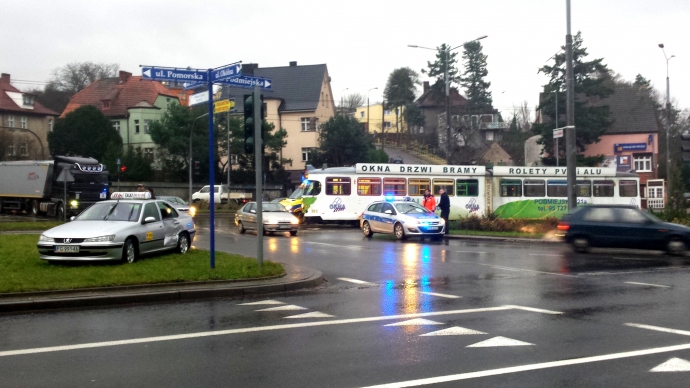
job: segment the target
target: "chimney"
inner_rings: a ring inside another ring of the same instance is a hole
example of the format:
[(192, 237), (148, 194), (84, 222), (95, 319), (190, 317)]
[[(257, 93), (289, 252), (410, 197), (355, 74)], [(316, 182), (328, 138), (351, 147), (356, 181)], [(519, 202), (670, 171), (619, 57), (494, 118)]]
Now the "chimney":
[(297, 65), (297, 61), (290, 61), (289, 64), (290, 67), (296, 67)]
[(121, 84), (125, 83), (132, 75), (132, 73), (127, 72), (123, 71), (119, 71), (119, 82), (117, 83)]
[(4, 84), (5, 83), (10, 84), (10, 74), (5, 73), (1, 73), (0, 78)]
[(423, 84), (423, 92), (426, 93), (428, 91), (430, 86), (429, 85), (429, 81), (424, 81)]
[(247, 64), (242, 64), (242, 69), (241, 71), (243, 75), (254, 75), (254, 70), (258, 68), (260, 66), (256, 63), (251, 63)]

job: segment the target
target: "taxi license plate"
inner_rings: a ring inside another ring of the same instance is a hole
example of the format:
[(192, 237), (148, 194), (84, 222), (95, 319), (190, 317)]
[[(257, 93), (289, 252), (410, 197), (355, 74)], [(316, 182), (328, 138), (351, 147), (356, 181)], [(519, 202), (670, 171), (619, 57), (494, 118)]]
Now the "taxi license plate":
[(57, 253), (79, 253), (79, 246), (55, 246), (54, 248), (54, 252)]
[(280, 228), (278, 229), (289, 229), (292, 227), (287, 225), (282, 225), (278, 227)]

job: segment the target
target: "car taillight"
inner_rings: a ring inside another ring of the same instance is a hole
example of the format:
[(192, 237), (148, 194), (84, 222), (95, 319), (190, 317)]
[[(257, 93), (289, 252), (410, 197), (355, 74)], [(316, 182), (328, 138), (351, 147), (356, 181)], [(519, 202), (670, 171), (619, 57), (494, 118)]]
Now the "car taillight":
[(561, 231), (568, 231), (570, 226), (568, 225), (570, 224), (562, 222), (557, 225), (557, 229)]

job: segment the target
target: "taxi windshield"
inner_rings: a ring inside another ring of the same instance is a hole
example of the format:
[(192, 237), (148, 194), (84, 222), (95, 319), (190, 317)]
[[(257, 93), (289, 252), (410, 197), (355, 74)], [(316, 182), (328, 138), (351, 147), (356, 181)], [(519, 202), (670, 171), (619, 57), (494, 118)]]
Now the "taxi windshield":
[(398, 203), (394, 204), (397, 211), (403, 214), (420, 214), (433, 213), (428, 210), (415, 202), (410, 202), (408, 203)]
[(141, 208), (141, 203), (120, 202), (111, 202), (109, 203), (99, 203), (91, 206), (74, 219), (77, 221), (127, 221), (134, 222), (138, 221)]

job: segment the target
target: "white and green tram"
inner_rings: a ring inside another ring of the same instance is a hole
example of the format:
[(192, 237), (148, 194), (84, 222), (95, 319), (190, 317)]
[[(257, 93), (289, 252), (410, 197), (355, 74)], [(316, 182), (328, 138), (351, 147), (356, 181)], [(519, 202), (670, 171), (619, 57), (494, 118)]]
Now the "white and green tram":
[[(501, 218), (532, 218), (559, 217), (567, 212), (566, 167), (539, 167), (499, 166), (492, 168), (475, 166), (383, 164), (357, 164), (353, 167), (344, 167), (309, 170), (302, 197), (305, 222), (356, 222), (370, 203), (381, 199), (422, 201), (424, 192), (427, 188), (438, 198), (440, 189), (444, 189), (449, 196), (451, 205), (450, 220), (473, 215), (481, 216), (493, 213)], [(579, 204), (640, 204), (639, 179), (638, 174), (617, 172), (614, 168), (591, 168), (579, 167), (577, 173), (576, 191)]]

